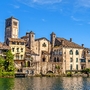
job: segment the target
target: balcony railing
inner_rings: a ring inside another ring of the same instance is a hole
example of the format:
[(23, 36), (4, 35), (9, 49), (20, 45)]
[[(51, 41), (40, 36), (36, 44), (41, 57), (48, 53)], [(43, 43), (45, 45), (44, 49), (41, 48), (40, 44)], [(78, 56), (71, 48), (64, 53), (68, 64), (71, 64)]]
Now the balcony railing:
[(14, 60), (24, 60), (24, 58), (14, 58)]
[(84, 58), (82, 59), (80, 59), (80, 63), (82, 64), (86, 64), (86, 59)]

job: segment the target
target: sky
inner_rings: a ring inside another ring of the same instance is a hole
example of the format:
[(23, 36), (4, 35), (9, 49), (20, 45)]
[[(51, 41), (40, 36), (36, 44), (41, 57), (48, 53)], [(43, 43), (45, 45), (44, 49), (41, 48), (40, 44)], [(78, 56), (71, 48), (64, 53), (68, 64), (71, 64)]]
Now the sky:
[(59, 37), (64, 38), (68, 40), (71, 38), (72, 38), (72, 41), (80, 45), (83, 44), (84, 44), (85, 47), (90, 48), (90, 0), (1, 0), (0, 3), (0, 38), (0, 42), (4, 42), (5, 30), (5, 19), (6, 19), (12, 16), (18, 19), (19, 21), (19, 38), (25, 35), (27, 31), (28, 32), (33, 31), (35, 34), (35, 38), (38, 38), (45, 37), (50, 40), (50, 35), (53, 31), (55, 33), (57, 37)]

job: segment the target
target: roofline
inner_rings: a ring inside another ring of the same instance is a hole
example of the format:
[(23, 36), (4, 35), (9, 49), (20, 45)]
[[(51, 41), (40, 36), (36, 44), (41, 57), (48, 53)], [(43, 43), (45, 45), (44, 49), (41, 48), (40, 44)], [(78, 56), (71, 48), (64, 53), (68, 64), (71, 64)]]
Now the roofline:
[(4, 20), (15, 19), (19, 21), (18, 19), (13, 17), (13, 16), (10, 17)]
[(41, 38), (35, 39), (35, 41), (36, 41), (40, 40), (45, 39), (50, 42), (47, 38), (43, 37)]

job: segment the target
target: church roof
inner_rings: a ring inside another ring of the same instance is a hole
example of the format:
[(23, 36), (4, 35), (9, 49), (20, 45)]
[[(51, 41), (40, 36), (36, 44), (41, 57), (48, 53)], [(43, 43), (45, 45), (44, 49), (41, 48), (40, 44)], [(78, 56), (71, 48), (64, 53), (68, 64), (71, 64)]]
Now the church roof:
[(35, 41), (38, 41), (44, 39), (48, 41), (49, 42), (50, 42), (47, 38), (43, 37), (41, 38), (35, 39)]

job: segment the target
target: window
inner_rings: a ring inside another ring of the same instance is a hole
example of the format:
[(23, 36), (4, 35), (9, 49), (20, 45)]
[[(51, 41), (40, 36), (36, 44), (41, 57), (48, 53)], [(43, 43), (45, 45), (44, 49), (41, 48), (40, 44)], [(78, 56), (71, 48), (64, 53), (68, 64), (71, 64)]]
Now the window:
[(17, 45), (19, 45), (19, 42), (17, 42)]
[(59, 51), (59, 55), (62, 55), (62, 51)]
[(11, 43), (15, 45), (16, 43), (17, 42), (13, 42)]
[(59, 57), (57, 57), (57, 62), (59, 62)]
[(23, 59), (23, 55), (21, 55), (21, 61)]
[(24, 42), (21, 42), (21, 45), (24, 45)]
[(12, 48), (12, 52), (14, 52), (14, 48)]
[(17, 26), (17, 22), (14, 21), (13, 23), (16, 27)]
[(21, 52), (23, 52), (23, 48), (21, 48)]
[(86, 60), (85, 59), (81, 59), (81, 62), (86, 62)]
[(19, 48), (17, 48), (17, 52), (19, 52)]
[(70, 55), (73, 55), (73, 51), (71, 49), (69, 52)]
[(16, 55), (16, 59), (19, 59), (19, 55)]
[(77, 49), (76, 51), (76, 55), (79, 55), (79, 53)]
[(73, 62), (73, 58), (70, 58), (70, 62)]
[(43, 42), (42, 47), (46, 47), (46, 44), (44, 43)]
[(90, 60), (87, 61), (90, 63)]
[(56, 57), (54, 57), (54, 62), (56, 62)]
[(78, 70), (78, 63), (76, 66), (76, 70)]
[(70, 70), (72, 70), (72, 64), (70, 64)]
[(78, 62), (78, 58), (76, 58), (76, 62)]
[(55, 49), (54, 54), (55, 56), (57, 53)]

